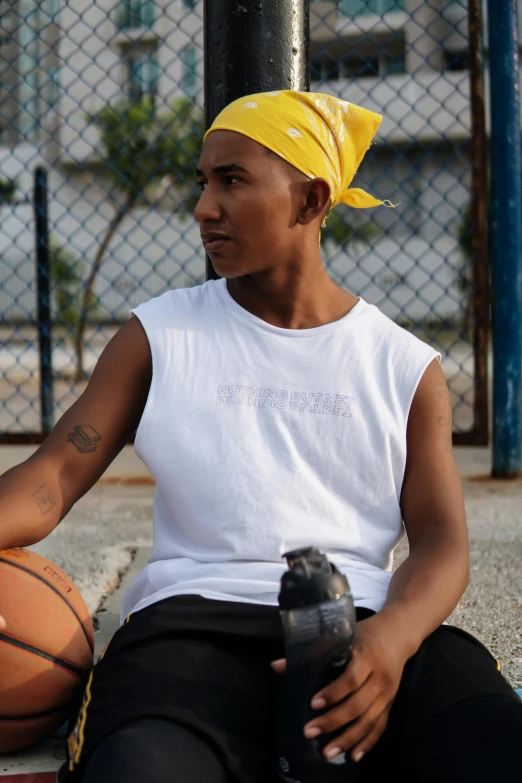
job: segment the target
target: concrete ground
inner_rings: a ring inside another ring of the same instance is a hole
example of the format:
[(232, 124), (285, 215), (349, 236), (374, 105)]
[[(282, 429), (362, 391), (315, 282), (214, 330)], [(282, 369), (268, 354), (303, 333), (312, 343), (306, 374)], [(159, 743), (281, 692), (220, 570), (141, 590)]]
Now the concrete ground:
[[(96, 631), (95, 660), (118, 626), (121, 595), (139, 570), (146, 564), (152, 542), (152, 510), (154, 487), (150, 474), (134, 453), (133, 447), (127, 446), (111, 465), (98, 484), (79, 501), (54, 532), (33, 548), (54, 562), (73, 578), (93, 615)], [(470, 585), (449, 620), (479, 638), (501, 662), (504, 674), (513, 687), (522, 688), (522, 480), (493, 481), (489, 478), (491, 459), (488, 448), (462, 448), (455, 449), (464, 488), (469, 529), (472, 568)], [(54, 738), (37, 745), (31, 752), (0, 757), (0, 776), (56, 769), (63, 752), (63, 743)], [(37, 448), (30, 446), (0, 446), (0, 473), (26, 459)], [(396, 567), (407, 554), (407, 547), (404, 541), (397, 549)]]

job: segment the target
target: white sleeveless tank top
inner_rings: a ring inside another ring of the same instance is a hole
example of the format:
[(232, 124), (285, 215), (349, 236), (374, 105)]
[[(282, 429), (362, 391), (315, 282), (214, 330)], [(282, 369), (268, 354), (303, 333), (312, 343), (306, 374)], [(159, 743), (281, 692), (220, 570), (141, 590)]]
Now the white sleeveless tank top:
[(229, 293), (224, 278), (191, 288), (172, 290), (131, 310), (141, 321), (150, 343), (153, 365), (152, 383), (135, 439), (135, 450), (156, 481), (153, 517), (153, 551), (148, 563), (124, 594), (120, 619), (161, 599), (180, 594), (194, 594), (213, 599), (276, 605), (280, 579), (287, 566), (282, 553), (299, 547), (315, 546), (323, 550), (349, 579), (356, 605), (379, 611), (385, 600), (392, 569), (392, 551), (403, 534), (400, 500), (406, 457), (406, 429), (408, 413), (416, 387), (428, 364), (440, 354), (390, 320), (376, 307), (361, 299), (342, 319), (311, 329), (286, 329), (269, 324), (241, 307)]

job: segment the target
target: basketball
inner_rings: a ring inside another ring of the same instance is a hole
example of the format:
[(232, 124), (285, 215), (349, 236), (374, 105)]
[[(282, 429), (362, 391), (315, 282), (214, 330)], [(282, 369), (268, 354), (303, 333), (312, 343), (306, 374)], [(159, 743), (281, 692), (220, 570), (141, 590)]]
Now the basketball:
[(0, 549), (0, 613), (6, 621), (6, 627), (0, 634), (0, 753), (12, 752), (29, 746), (53, 732), (67, 720), (73, 702), (83, 688), (93, 663), (94, 639), (91, 617), (80, 593), (67, 575), (53, 563), (35, 552), (22, 548)]

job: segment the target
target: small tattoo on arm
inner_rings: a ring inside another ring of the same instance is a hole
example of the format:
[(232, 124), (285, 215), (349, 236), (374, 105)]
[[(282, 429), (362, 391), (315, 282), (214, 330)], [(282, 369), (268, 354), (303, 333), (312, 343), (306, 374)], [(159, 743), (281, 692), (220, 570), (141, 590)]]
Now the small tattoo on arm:
[(52, 492), (46, 484), (44, 483), (34, 492), (32, 494), (43, 516), (44, 515), (50, 512), (56, 504), (56, 500)]
[[(440, 403), (440, 409), (438, 417), (438, 424), (442, 427), (447, 428), (451, 428), (451, 396), (445, 384), (437, 381), (436, 386), (441, 387), (438, 392), (438, 396)], [(443, 444), (445, 452), (450, 453), (452, 450), (452, 436), (450, 431), (443, 434)]]
[(72, 443), (80, 453), (88, 453), (96, 450), (98, 443), (101, 439), (101, 437), (97, 431), (90, 425), (77, 425), (72, 432), (67, 435), (67, 441)]

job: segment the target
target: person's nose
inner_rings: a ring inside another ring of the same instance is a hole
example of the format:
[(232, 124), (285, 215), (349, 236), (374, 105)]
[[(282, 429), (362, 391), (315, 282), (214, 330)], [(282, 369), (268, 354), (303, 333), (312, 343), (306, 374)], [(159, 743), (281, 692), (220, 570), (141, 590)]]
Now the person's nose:
[(216, 197), (215, 191), (208, 185), (202, 192), (194, 210), (194, 217), (197, 222), (201, 224), (207, 221), (210, 222), (216, 222), (220, 220), (222, 216), (222, 210)]

